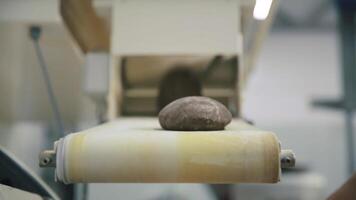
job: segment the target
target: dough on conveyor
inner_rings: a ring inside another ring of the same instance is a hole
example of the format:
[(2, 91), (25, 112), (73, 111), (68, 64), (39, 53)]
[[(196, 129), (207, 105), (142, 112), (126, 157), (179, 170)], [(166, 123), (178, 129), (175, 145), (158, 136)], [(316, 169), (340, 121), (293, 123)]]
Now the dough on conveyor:
[(162, 128), (167, 130), (186, 131), (203, 131), (220, 130), (224, 130), (225, 126), (231, 123), (232, 115), (228, 109), (224, 105), (217, 101), (208, 97), (195, 96), (191, 96), (178, 99), (172, 102), (166, 106), (160, 111), (159, 116), (159, 121)]

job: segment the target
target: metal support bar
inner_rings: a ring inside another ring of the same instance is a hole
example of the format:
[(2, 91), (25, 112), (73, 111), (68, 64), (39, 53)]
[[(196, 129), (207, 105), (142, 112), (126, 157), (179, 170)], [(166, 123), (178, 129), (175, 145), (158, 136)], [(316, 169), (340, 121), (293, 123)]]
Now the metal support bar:
[(318, 106), (335, 109), (342, 109), (345, 113), (345, 139), (347, 155), (347, 168), (349, 174), (352, 174), (354, 171), (356, 166), (355, 159), (355, 152), (353, 120), (353, 112), (356, 108), (356, 57), (355, 59), (356, 49), (355, 42), (356, 36), (355, 26), (356, 18), (356, 4), (354, 1), (342, 0), (338, 0), (339, 22), (339, 30), (342, 71), (343, 89), (343, 97), (338, 100), (318, 100), (313, 102), (313, 105)]
[(343, 9), (343, 6), (339, 6), (339, 28), (340, 32), (341, 52), (342, 61), (343, 89), (345, 112), (346, 133), (345, 137), (347, 146), (348, 160), (348, 171), (351, 175), (355, 168), (355, 156), (354, 154), (355, 150), (354, 146), (353, 123), (352, 125), (353, 117), (353, 110), (356, 106), (356, 93), (355, 89), (356, 81), (356, 72), (355, 51), (356, 53), (355, 44), (355, 12), (347, 9)]
[(55, 96), (51, 82), (50, 77), (47, 66), (42, 53), (41, 48), (39, 44), (39, 39), (41, 35), (41, 27), (35, 26), (31, 26), (30, 29), (30, 36), (34, 43), (35, 50), (38, 58), (39, 63), (45, 83), (49, 99), (50, 104), (53, 111), (54, 118), (56, 122), (58, 127), (58, 131), (61, 136), (64, 136), (64, 129), (62, 120), (57, 101), (55, 97)]

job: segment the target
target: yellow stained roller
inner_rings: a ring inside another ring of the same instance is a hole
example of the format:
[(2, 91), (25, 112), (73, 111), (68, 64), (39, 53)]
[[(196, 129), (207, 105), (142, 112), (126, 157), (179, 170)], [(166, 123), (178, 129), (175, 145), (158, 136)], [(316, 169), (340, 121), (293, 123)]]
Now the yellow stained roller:
[(156, 119), (142, 119), (132, 118), (112, 122), (84, 131), (68, 135), (57, 143), (57, 160), (56, 173), (57, 179), (66, 183), (91, 182), (146, 183), (243, 183), (251, 182), (262, 183), (278, 183), (280, 170), (280, 150), (279, 143), (275, 135), (270, 132), (256, 130), (241, 122), (236, 120), (224, 131), (193, 132), (182, 132), (161, 130)]

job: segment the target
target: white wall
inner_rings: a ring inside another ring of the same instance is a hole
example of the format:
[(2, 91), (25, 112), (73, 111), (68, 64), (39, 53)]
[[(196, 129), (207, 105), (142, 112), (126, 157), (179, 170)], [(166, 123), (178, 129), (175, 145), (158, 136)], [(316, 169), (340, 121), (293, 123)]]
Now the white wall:
[(311, 101), (323, 97), (337, 98), (342, 94), (341, 89), (340, 70), (338, 56), (338, 40), (336, 32), (294, 31), (271, 32), (264, 45), (256, 70), (249, 81), (245, 94), (243, 108), (245, 117), (254, 121), (257, 126), (265, 129), (275, 131), (278, 135), (284, 148), (290, 148), (295, 151), (298, 165), (305, 166), (318, 173), (325, 176), (328, 180), (327, 193), (333, 192), (346, 178), (346, 159), (343, 112), (322, 109), (311, 106)]

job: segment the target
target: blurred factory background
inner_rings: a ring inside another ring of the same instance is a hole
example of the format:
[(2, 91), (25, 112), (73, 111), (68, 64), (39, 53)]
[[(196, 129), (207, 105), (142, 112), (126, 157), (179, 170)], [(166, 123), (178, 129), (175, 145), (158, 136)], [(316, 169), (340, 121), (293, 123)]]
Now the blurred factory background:
[[(276, 185), (240, 184), (234, 188), (235, 199), (296, 199), (300, 200), (323, 199), (331, 194), (350, 176), (346, 138), (345, 115), (343, 109), (327, 109), (321, 106), (316, 106), (314, 102), (326, 99), (337, 99), (343, 95), (343, 83), (341, 49), (338, 28), (338, 17), (335, 2), (328, 0), (284, 0), (279, 2), (278, 9), (272, 26), (263, 44), (252, 73), (247, 82), (242, 97), (242, 116), (261, 128), (275, 132), (284, 145), (293, 149), (297, 156), (297, 170), (283, 174), (281, 183)], [(41, 47), (46, 61), (63, 122), (65, 131), (69, 133), (93, 126), (98, 123), (98, 109), (93, 101), (84, 94), (83, 87), (84, 78), (83, 71), (85, 59), (73, 42), (71, 36), (62, 22), (58, 9), (59, 3), (54, 0), (0, 0), (0, 145), (16, 156), (57, 191), (62, 191), (53, 181), (53, 172), (38, 167), (38, 154), (41, 150), (51, 147), (53, 140), (59, 136), (57, 131), (42, 74), (29, 32), (29, 27), (34, 24), (42, 27)], [(88, 199), (214, 199), (213, 195), (205, 186), (199, 185), (187, 186), (188, 190), (182, 185), (141, 185), (137, 186), (114, 184), (90, 184), (87, 191)], [(110, 19), (111, 0), (97, 0), (93, 2), (98, 9), (100, 15)], [(180, 192), (188, 196), (179, 196)], [(81, 195), (77, 192), (78, 200)], [(138, 195), (139, 190), (143, 195)]]

